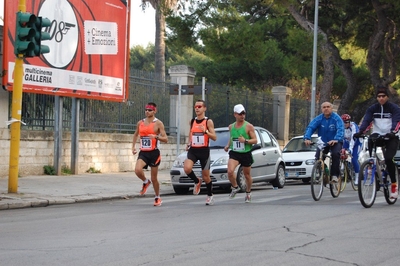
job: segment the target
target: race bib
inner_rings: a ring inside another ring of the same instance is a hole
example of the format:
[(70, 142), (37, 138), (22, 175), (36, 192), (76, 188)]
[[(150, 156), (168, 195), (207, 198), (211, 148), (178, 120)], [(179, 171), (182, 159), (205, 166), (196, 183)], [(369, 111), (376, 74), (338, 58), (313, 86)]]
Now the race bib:
[(204, 134), (202, 133), (194, 133), (192, 134), (191, 145), (193, 147), (204, 147), (205, 145), (205, 141)]
[(150, 149), (151, 147), (151, 139), (148, 137), (142, 137), (140, 141), (141, 147), (141, 149)]
[(234, 138), (233, 140), (232, 138), (233, 146), (233, 151), (244, 151), (245, 149), (245, 143), (243, 143), (239, 142), (238, 138)]

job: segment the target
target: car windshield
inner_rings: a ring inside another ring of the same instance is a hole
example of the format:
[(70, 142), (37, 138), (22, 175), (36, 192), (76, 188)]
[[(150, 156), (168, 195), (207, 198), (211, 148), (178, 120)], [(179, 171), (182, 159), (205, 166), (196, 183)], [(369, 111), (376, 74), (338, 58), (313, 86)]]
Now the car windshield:
[[(305, 152), (316, 151), (317, 147), (316, 145), (311, 145), (307, 146), (304, 144), (304, 140), (301, 138), (295, 138), (291, 140), (290, 140), (288, 144), (284, 147), (283, 152)], [(317, 137), (313, 137), (312, 140), (312, 142), (317, 142)]]
[(223, 149), (227, 144), (230, 136), (229, 131), (225, 130), (226, 131), (216, 131), (216, 135), (217, 137), (216, 141), (214, 141), (210, 139), (210, 143), (209, 145), (210, 149)]

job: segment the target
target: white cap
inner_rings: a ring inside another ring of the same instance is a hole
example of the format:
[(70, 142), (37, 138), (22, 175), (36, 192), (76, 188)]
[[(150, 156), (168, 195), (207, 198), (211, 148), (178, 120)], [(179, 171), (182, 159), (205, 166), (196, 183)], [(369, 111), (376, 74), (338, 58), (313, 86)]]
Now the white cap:
[(245, 111), (245, 109), (243, 105), (242, 104), (238, 104), (234, 106), (234, 112), (239, 114), (244, 111)]

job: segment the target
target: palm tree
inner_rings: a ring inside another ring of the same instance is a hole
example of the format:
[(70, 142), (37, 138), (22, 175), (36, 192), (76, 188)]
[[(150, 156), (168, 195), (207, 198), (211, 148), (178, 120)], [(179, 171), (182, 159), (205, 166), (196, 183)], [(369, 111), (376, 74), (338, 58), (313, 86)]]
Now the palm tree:
[(161, 81), (165, 81), (165, 30), (166, 26), (165, 19), (165, 14), (176, 6), (178, 0), (142, 0), (142, 8), (144, 11), (147, 6), (147, 3), (150, 3), (152, 7), (156, 10), (155, 15), (155, 24), (156, 28), (155, 37), (155, 70), (156, 74)]

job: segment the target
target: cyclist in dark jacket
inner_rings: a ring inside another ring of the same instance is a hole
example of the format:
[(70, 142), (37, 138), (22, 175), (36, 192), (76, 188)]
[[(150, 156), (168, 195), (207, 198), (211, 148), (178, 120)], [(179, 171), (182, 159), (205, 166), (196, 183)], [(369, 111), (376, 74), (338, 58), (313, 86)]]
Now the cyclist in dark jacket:
[[(373, 126), (372, 133), (377, 133), (381, 135), (384, 135), (389, 139), (385, 140), (383, 144), (386, 148), (384, 155), (385, 160), (392, 183), (390, 197), (393, 198), (398, 198), (398, 185), (395, 176), (396, 166), (393, 160), (397, 150), (399, 141), (398, 137), (398, 133), (400, 126), (400, 109), (396, 104), (389, 102), (388, 91), (387, 87), (379, 87), (376, 96), (378, 102), (369, 107), (367, 110), (360, 128), (359, 133), (353, 134), (356, 138), (365, 133)], [(371, 148), (368, 149), (371, 153)], [(369, 148), (371, 145), (369, 142)]]

